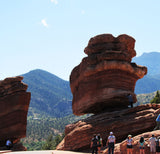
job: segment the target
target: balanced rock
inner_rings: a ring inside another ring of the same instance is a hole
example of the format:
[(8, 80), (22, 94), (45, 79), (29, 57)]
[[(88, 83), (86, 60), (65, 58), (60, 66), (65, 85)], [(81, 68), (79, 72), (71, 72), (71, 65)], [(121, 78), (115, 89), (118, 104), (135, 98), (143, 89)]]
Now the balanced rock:
[(0, 81), (0, 146), (4, 146), (7, 139), (9, 139), (13, 141), (13, 143), (17, 143), (21, 140), (20, 139), (26, 136), (26, 132), (27, 116), (29, 104), (31, 96), (31, 94), (30, 92), (26, 92), (28, 86), (22, 82), (23, 77), (19, 76), (18, 77), (8, 78), (5, 79)]
[(160, 114), (160, 105), (153, 105), (147, 104), (149, 105), (143, 105), (128, 109), (125, 109), (120, 111), (108, 112), (102, 113), (98, 115), (94, 115), (86, 119), (79, 121), (76, 123), (67, 125), (65, 129), (65, 137), (64, 139), (57, 147), (58, 150), (84, 151), (90, 149), (90, 143), (93, 136), (93, 134), (98, 134), (100, 133), (103, 140), (103, 145), (105, 146), (108, 136), (110, 131), (113, 131), (116, 137), (116, 141), (118, 142), (122, 142), (123, 140), (127, 138), (128, 134), (132, 134), (133, 136), (146, 132), (153, 130), (156, 124), (155, 120), (158, 114)]
[[(160, 130), (156, 130), (158, 131), (154, 131), (143, 133), (134, 137), (133, 138), (133, 154), (139, 154), (140, 152), (139, 143), (139, 139), (140, 141), (141, 136), (143, 136), (145, 141), (145, 154), (150, 154), (149, 139), (154, 134), (156, 138), (160, 136)], [(122, 141), (122, 142), (115, 145), (115, 147), (114, 154), (127, 154), (127, 149), (126, 140)], [(104, 150), (103, 154), (108, 154), (108, 149), (107, 149), (105, 150)]]
[(76, 115), (82, 115), (88, 113), (92, 113), (97, 114), (104, 111), (109, 111), (120, 110), (128, 107), (129, 102), (126, 96), (129, 94), (132, 94), (135, 104), (136, 100), (136, 96), (134, 93), (135, 85), (137, 80), (142, 78), (148, 72), (146, 67), (139, 66), (134, 63), (131, 63), (132, 58), (137, 55), (134, 49), (135, 41), (133, 38), (127, 35), (121, 35), (117, 37), (114, 37), (110, 34), (103, 34), (91, 38), (87, 46), (84, 51), (88, 56), (84, 58), (81, 63), (72, 70), (70, 77), (70, 85), (73, 96), (72, 105), (73, 113)]

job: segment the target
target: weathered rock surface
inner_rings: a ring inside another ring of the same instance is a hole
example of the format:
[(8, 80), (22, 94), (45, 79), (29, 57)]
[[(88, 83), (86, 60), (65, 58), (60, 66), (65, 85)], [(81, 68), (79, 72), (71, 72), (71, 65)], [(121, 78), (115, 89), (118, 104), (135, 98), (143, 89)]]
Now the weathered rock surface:
[[(148, 146), (149, 142), (149, 139), (152, 135), (153, 134), (156, 136), (154, 137), (159, 137), (160, 135), (160, 130), (156, 130), (158, 131), (153, 131), (144, 133), (136, 136), (134, 137), (133, 138), (134, 143), (133, 144), (133, 154), (138, 154), (140, 153), (139, 146), (139, 141), (141, 136), (143, 136), (145, 140), (145, 145), (146, 143), (145, 148), (145, 154), (150, 154), (150, 147)], [(115, 147), (114, 154), (127, 154), (126, 143), (125, 139), (124, 141), (120, 143), (115, 145)], [(108, 149), (107, 149), (105, 150), (104, 150), (103, 154), (108, 154)]]
[(136, 103), (136, 96), (134, 92), (136, 81), (144, 76), (148, 72), (146, 67), (139, 66), (134, 63), (131, 63), (131, 59), (136, 55), (134, 48), (135, 40), (131, 37), (127, 35), (121, 35), (117, 37), (114, 37), (110, 34), (104, 34), (100, 35), (91, 38), (87, 46), (84, 51), (89, 56), (84, 58), (83, 58), (82, 62), (77, 66), (73, 70), (70, 76), (70, 84), (71, 90), (73, 94), (72, 108), (75, 115), (82, 115), (88, 113), (93, 113), (97, 114), (103, 111), (111, 111), (123, 109), (128, 107), (129, 102), (126, 96), (130, 93), (133, 97)]
[(18, 142), (20, 139), (26, 136), (26, 132), (27, 116), (28, 110), (31, 94), (30, 92), (26, 92), (28, 86), (20, 81), (24, 78), (20, 76), (17, 77), (9, 78), (0, 81), (0, 146), (4, 146), (7, 139), (11, 139), (14, 143)]
[(107, 113), (107, 112), (99, 114), (100, 115), (94, 115), (86, 119), (73, 124), (67, 125), (65, 129), (65, 137), (63, 141), (57, 146), (57, 149), (62, 150), (81, 151), (85, 150), (90, 149), (90, 142), (92, 138), (93, 134), (97, 134), (100, 133), (103, 139), (104, 146), (106, 141), (110, 131), (113, 131), (116, 137), (118, 143), (119, 142), (120, 142), (127, 138), (128, 134), (132, 134), (133, 136), (146, 132), (153, 130), (154, 126), (156, 125), (155, 120), (157, 116), (160, 112), (160, 105), (153, 105), (147, 104), (149, 105), (144, 105), (133, 108), (127, 109), (125, 109), (121, 111), (116, 111)]

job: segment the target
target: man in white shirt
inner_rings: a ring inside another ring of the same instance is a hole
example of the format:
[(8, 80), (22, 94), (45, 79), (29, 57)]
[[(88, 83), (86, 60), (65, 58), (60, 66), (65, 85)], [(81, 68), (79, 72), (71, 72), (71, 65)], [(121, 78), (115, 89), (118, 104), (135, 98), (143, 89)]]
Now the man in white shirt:
[(156, 151), (156, 139), (153, 134), (152, 136), (149, 140), (149, 142), (150, 150), (151, 154), (154, 154)]
[(109, 148), (108, 149), (108, 154), (110, 154), (112, 150), (112, 153), (113, 154), (114, 154), (114, 146), (116, 142), (116, 139), (114, 135), (113, 136), (113, 132), (110, 132), (110, 136), (108, 138), (107, 143)]

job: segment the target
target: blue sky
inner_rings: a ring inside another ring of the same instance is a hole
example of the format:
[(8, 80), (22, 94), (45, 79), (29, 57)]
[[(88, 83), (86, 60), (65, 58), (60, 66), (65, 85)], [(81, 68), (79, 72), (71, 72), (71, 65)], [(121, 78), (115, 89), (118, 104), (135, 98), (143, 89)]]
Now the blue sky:
[(90, 38), (96, 35), (106, 33), (110, 33), (116, 36), (122, 34), (126, 34), (130, 35), (136, 39), (136, 44), (135, 48), (138, 56), (145, 52), (160, 51), (160, 22), (159, 18), (160, 14), (160, 1), (158, 0), (112, 0), (44, 0), (0, 0), (0, 52), (1, 56), (0, 65), (0, 79), (1, 79), (22, 74), (34, 69), (42, 69), (52, 73), (63, 79), (68, 80), (72, 69), (81, 62), (82, 58), (86, 56), (83, 51), (87, 45)]

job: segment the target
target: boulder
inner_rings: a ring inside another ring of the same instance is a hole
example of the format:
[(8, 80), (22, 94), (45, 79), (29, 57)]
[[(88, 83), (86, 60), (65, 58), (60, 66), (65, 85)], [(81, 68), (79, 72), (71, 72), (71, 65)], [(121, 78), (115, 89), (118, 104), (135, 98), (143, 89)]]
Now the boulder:
[[(160, 130), (156, 130), (158, 131), (152, 131), (141, 134), (133, 137), (133, 142), (134, 140), (133, 147), (133, 154), (139, 154), (140, 152), (139, 145), (139, 141), (142, 135), (144, 137), (145, 141), (145, 154), (150, 154), (149, 139), (152, 135), (153, 134), (154, 134), (156, 138), (160, 136)], [(126, 141), (125, 139), (123, 142), (122, 140), (122, 142), (115, 145), (115, 147), (114, 154), (127, 154)], [(108, 154), (108, 149), (107, 149), (103, 151), (103, 154)]]
[(128, 134), (132, 134), (134, 136), (145, 132), (152, 131), (154, 128), (156, 124), (155, 120), (157, 116), (160, 112), (160, 105), (154, 105), (148, 104), (146, 105), (142, 105), (134, 108), (126, 109), (119, 111), (107, 112), (96, 115), (93, 115), (86, 119), (76, 122), (77, 123), (67, 125), (65, 129), (65, 137), (64, 139), (57, 147), (58, 150), (62, 150), (81, 151), (88, 151), (90, 148), (90, 143), (93, 136), (93, 134), (99, 134), (100, 132), (102, 139), (103, 137), (103, 143), (104, 147), (107, 139), (110, 131), (113, 131), (116, 137), (116, 139), (117, 143), (122, 141), (127, 138)]
[(26, 136), (26, 135), (27, 116), (29, 104), (31, 96), (31, 93), (26, 91), (28, 86), (22, 82), (23, 77), (21, 76), (17, 76), (19, 77), (6, 78), (5, 80), (1, 80), (0, 83), (0, 146), (4, 146), (7, 139), (13, 140), (11, 141), (14, 143), (20, 142), (19, 141), (20, 139)]
[(81, 63), (72, 70), (70, 77), (70, 85), (73, 96), (72, 105), (73, 113), (76, 115), (81, 115), (91, 113), (98, 114), (105, 111), (111, 111), (120, 110), (128, 107), (129, 102), (126, 96), (129, 94), (132, 94), (134, 103), (136, 102), (136, 96), (134, 93), (135, 85), (137, 80), (142, 78), (147, 72), (147, 68), (142, 66), (138, 66), (137, 64), (131, 62), (132, 58), (136, 55), (134, 48), (135, 40), (131, 37), (127, 35), (121, 35), (117, 37), (114, 37), (110, 34), (103, 34), (91, 38), (87, 46), (84, 51), (88, 56), (84, 58)]

